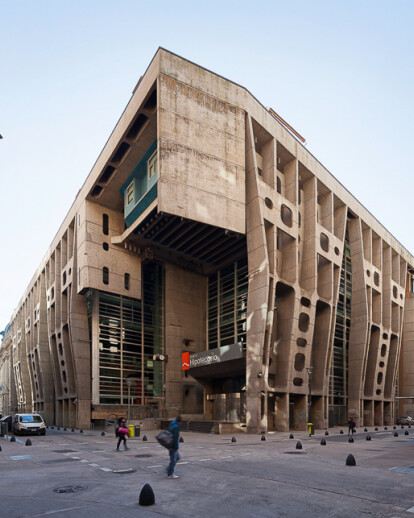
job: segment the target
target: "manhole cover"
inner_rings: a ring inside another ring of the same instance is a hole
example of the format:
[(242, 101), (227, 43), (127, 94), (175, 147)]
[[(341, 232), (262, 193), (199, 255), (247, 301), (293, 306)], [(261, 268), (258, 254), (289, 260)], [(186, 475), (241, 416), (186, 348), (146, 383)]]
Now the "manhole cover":
[(289, 451), (283, 453), (290, 454), (307, 454), (307, 452), (298, 450), (299, 451)]
[(124, 469), (116, 470), (111, 471), (116, 474), (127, 474), (134, 473), (137, 471), (133, 468), (128, 468)]
[(64, 486), (56, 488), (53, 491), (57, 493), (74, 493), (82, 490), (86, 490), (87, 488), (87, 486), (81, 485), (67, 485), (69, 486)]
[(137, 454), (139, 455), (135, 455), (135, 457), (140, 458), (146, 458), (154, 456), (151, 454)]

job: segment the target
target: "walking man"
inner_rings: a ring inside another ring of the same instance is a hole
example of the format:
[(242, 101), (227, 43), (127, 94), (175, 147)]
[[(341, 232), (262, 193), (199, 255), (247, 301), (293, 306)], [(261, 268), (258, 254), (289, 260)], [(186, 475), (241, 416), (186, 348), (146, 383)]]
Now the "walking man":
[(170, 462), (167, 471), (167, 478), (172, 479), (177, 479), (180, 477), (174, 473), (174, 468), (180, 457), (178, 452), (179, 446), (179, 436), (180, 428), (182, 420), (181, 416), (177, 416), (175, 420), (170, 423), (169, 427), (169, 431), (173, 437), (173, 447), (169, 451)]

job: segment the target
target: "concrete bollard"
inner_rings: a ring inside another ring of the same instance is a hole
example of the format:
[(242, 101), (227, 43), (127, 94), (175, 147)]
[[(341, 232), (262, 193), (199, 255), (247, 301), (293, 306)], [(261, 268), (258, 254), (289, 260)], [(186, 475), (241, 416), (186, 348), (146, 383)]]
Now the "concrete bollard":
[(325, 430), (325, 435), (328, 436), (329, 434), (328, 430)]
[(368, 432), (367, 428), (364, 428), (364, 432)]
[(60, 427), (55, 428), (58, 430), (60, 430)]
[(25, 446), (31, 446), (32, 444), (31, 440), (29, 439), (27, 439), (25, 443)]
[(295, 438), (293, 437), (295, 436), (291, 433), (289, 437), (291, 439)]
[(367, 442), (368, 441), (371, 441), (371, 436), (368, 434), (366, 437)]
[(182, 436), (180, 436), (179, 441), (180, 443), (184, 443), (184, 440)]
[(101, 433), (101, 436), (105, 436), (105, 432), (103, 430)]
[(232, 444), (233, 443), (237, 442), (235, 437), (233, 436), (231, 440)]
[(67, 428), (65, 426), (63, 430), (66, 431), (67, 431)]
[(339, 433), (342, 434), (344, 433), (342, 429), (341, 429)]
[(12, 435), (10, 439), (10, 442), (16, 442), (16, 439), (14, 435)]
[(396, 426), (394, 424), (393, 429), (396, 430)]
[(299, 440), (296, 445), (296, 449), (301, 450), (302, 448), (302, 444)]
[(81, 428), (80, 433), (83, 434), (83, 429), (82, 430)]
[(398, 437), (398, 432), (395, 431), (394, 433), (394, 437)]
[(404, 433), (405, 435), (409, 435), (409, 433), (407, 429)]
[(375, 427), (375, 431), (378, 431), (378, 427)]
[(142, 440), (143, 442), (144, 440), (144, 442), (148, 440), (146, 435), (143, 435)]
[(385, 426), (384, 429), (386, 432), (388, 430), (387, 426)]
[(144, 506), (149, 506), (154, 504), (155, 502), (155, 497), (154, 492), (152, 488), (149, 483), (146, 483), (143, 487), (140, 493), (139, 498), (139, 505)]
[(261, 437), (261, 441), (265, 441), (266, 439), (266, 438), (264, 434), (262, 434)]
[(348, 466), (356, 466), (356, 461), (353, 455), (351, 454), (349, 454), (346, 459), (345, 465), (346, 464)]
[(352, 436), (351, 435), (348, 439), (349, 444), (350, 443), (353, 443), (354, 441), (354, 440)]
[(322, 437), (320, 444), (321, 445), (326, 445), (326, 440), (323, 438)]
[(72, 432), (76, 431), (72, 428), (71, 431)]
[(0, 453), (2, 450), (1, 445), (0, 447)]

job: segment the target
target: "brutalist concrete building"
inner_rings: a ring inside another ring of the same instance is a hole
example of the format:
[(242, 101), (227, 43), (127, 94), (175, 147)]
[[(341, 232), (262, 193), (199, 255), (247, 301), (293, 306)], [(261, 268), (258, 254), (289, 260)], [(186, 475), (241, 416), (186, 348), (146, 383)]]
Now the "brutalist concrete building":
[(304, 147), (298, 135), (271, 110), (266, 109), (247, 89), (161, 48), (134, 89), (133, 95), (14, 312), (0, 350), (0, 412), (39, 410), (50, 424), (86, 428), (111, 416), (130, 414), (130, 419), (169, 418), (180, 412), (187, 421), (204, 423), (219, 431), (239, 429), (254, 432), (305, 428), (309, 419), (318, 427), (344, 423), (351, 414), (361, 426), (392, 424), (398, 414), (413, 412), (414, 359), (414, 297), (412, 289), (414, 258)]

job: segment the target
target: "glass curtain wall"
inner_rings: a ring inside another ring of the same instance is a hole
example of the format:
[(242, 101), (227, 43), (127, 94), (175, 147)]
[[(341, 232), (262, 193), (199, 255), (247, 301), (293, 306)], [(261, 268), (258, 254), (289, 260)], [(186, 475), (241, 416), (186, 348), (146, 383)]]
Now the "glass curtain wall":
[(147, 263), (142, 265), (142, 300), (135, 299), (105, 292), (99, 292), (99, 384), (100, 404), (128, 404), (128, 386), (125, 380), (130, 379), (130, 405), (146, 405), (155, 398), (163, 397), (163, 362), (153, 361), (153, 355), (163, 352), (163, 267), (155, 263)]
[(330, 398), (329, 396), (330, 409), (333, 413), (334, 424), (338, 425), (346, 423), (347, 419), (348, 379), (348, 357), (351, 316), (352, 271), (350, 252), (350, 245), (348, 239), (346, 238), (340, 277), (339, 295), (336, 312), (336, 319), (333, 348), (333, 352), (330, 376)]
[(209, 277), (208, 282), (208, 348), (212, 349), (223, 346), (246, 341), (246, 326), (247, 304), (248, 282), (248, 273), (247, 258), (244, 258), (217, 272)]

